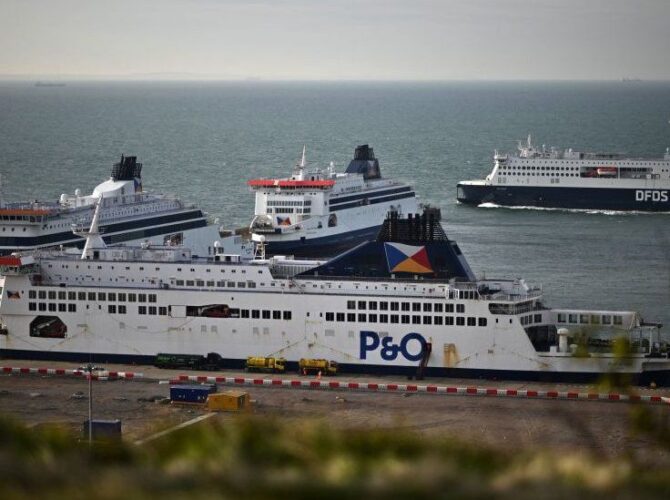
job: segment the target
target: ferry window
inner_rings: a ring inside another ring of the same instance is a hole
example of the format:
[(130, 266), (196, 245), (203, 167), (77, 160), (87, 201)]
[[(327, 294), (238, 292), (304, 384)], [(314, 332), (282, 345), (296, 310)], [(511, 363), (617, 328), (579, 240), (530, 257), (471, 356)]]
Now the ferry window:
[(270, 319), (271, 315), (271, 312), (268, 310), (262, 310), (262, 318), (265, 319)]
[(35, 302), (29, 302), (28, 309), (29, 307), (29, 311), (35, 311), (37, 310), (37, 306)]
[(156, 303), (157, 301), (157, 295), (155, 294), (149, 294), (148, 298), (150, 303)]
[(272, 312), (272, 319), (278, 320), (281, 319), (281, 311), (275, 310), (273, 311)]
[(111, 302), (116, 301), (116, 294), (114, 293), (108, 293), (108, 300)]
[(427, 325), (431, 325), (432, 323), (432, 316), (423, 316), (423, 324)]
[(361, 310), (365, 310), (366, 308), (366, 302), (364, 301), (358, 301), (358, 309)]
[(213, 287), (215, 286), (215, 282), (213, 281), (207, 281), (206, 286), (209, 287)]
[(437, 325), (441, 325), (443, 324), (443, 320), (442, 316), (435, 316), (434, 319), (434, 324)]
[(46, 304), (44, 303), (39, 303), (38, 306), (39, 311), (46, 311)]
[(377, 314), (369, 314), (368, 317), (368, 321), (371, 323), (376, 323), (377, 321)]
[(434, 305), (434, 312), (438, 313), (442, 313), (443, 311), (443, 304), (439, 303), (435, 304)]
[(401, 310), (404, 311), (409, 311), (410, 309), (410, 304), (408, 302), (405, 302), (401, 303)]
[(371, 310), (377, 310), (377, 302), (375, 301), (370, 301), (368, 304), (368, 308)]
[(393, 314), (391, 315), (390, 316), (390, 323), (395, 324), (399, 323), (399, 315)]
[(345, 319), (345, 314), (343, 313), (338, 312), (337, 314), (336, 312), (336, 320), (339, 322), (343, 322)]
[(605, 325), (611, 325), (612, 323), (612, 319), (611, 315), (603, 315), (602, 318), (602, 324)]
[(37, 292), (34, 290), (29, 290), (29, 297), (30, 299), (34, 299), (37, 298)]
[(540, 314), (535, 314), (534, 317), (534, 322), (537, 323), (541, 323), (542, 321), (542, 315)]
[(382, 323), (388, 323), (388, 314), (380, 314), (379, 317), (379, 322)]
[(240, 288), (246, 288), (246, 282), (237, 282), (237, 287)]
[(461, 316), (457, 317), (456, 318), (456, 325), (459, 326), (464, 326), (465, 324), (465, 317), (459, 317)]
[(51, 311), (55, 312), (56, 310), (56, 304), (54, 303), (49, 303), (48, 306), (48, 310)]
[(421, 316), (419, 315), (412, 315), (412, 324), (421, 324)]
[(591, 315), (591, 324), (600, 324), (600, 319), (601, 319), (599, 315)]
[(76, 292), (68, 292), (68, 300), (76, 300)]
[(93, 292), (88, 292), (88, 300), (91, 301), (95, 301), (96, 299), (96, 294)]
[(467, 326), (476, 326), (476, 318), (474, 317), (468, 317), (467, 320)]
[(49, 291), (48, 294), (48, 298), (52, 300), (55, 300), (56, 298), (56, 292), (54, 291)]
[(253, 310), (252, 309), (251, 314), (252, 319), (256, 319), (260, 318), (260, 311), (258, 310)]
[(66, 304), (62, 303), (59, 303), (58, 306), (58, 311), (61, 312), (65, 312), (66, 310)]
[(195, 286), (195, 282), (192, 280), (186, 280), (186, 286)]
[(578, 318), (577, 314), (570, 314), (569, 313), (568, 318), (569, 323), (575, 324), (578, 323)]
[(138, 302), (142, 303), (147, 302), (147, 295), (145, 294), (138, 294)]
[(134, 293), (129, 293), (128, 296), (128, 301), (131, 302), (136, 302), (137, 300), (136, 294)]
[(463, 313), (465, 312), (465, 308), (464, 304), (457, 304), (456, 307), (456, 312), (459, 313)]
[(362, 313), (359, 313), (358, 316), (358, 321), (361, 322), (366, 322), (366, 314)]
[(347, 313), (347, 321), (350, 322), (355, 322), (356, 320), (356, 315), (353, 313)]
[(454, 311), (454, 305), (452, 304), (445, 304), (445, 312), (448, 313), (453, 313)]
[(196, 286), (200, 287), (204, 287), (204, 280), (196, 280)]
[(421, 303), (412, 303), (412, 311), (416, 312), (420, 312), (421, 310)]
[(247, 281), (247, 284), (248, 288), (256, 288), (256, 283), (252, 281)]
[(64, 291), (59, 291), (58, 294), (58, 300), (66, 300), (66, 292)]
[(399, 309), (399, 303), (397, 302), (391, 302), (390, 304), (391, 308), (390, 306), (391, 311), (398, 311)]
[(566, 314), (562, 313), (559, 313), (558, 316), (558, 323), (566, 323)]
[(184, 280), (176, 280), (175, 283), (176, 286), (184, 286)]
[(409, 324), (410, 322), (410, 316), (408, 315), (401, 315), (401, 323), (405, 324)]
[(352, 300), (348, 301), (347, 302), (347, 309), (351, 310), (354, 309), (355, 309), (355, 301), (350, 301)]
[(325, 319), (327, 321), (334, 321), (334, 313), (330, 312), (326, 312)]
[(112, 304), (108, 305), (108, 313), (113, 314), (117, 313), (116, 312), (116, 305)]
[(454, 325), (454, 317), (450, 316), (446, 316), (445, 319), (445, 325), (450, 326)]
[(138, 314), (142, 315), (146, 315), (146, 306), (138, 306)]
[(622, 319), (624, 319), (620, 316), (616, 315), (613, 318), (613, 324), (616, 325), (622, 325)]
[(149, 306), (148, 310), (150, 315), (156, 315), (157, 313), (157, 307), (155, 306)]
[(388, 302), (382, 301), (383, 302), (379, 302), (379, 309), (382, 310), (388, 310)]
[[(223, 281), (216, 281), (216, 287), (223, 288), (221, 287), (225, 287), (225, 282)], [(183, 282), (182, 283), (183, 285)]]
[(102, 292), (101, 292), (99, 293), (98, 294), (98, 301), (105, 301), (106, 299), (106, 293)]
[(589, 315), (585, 314), (580, 314), (580, 323), (583, 324), (588, 324), (589, 322)]
[(426, 312), (432, 312), (432, 304), (430, 303), (424, 303), (423, 306), (423, 311)]
[[(163, 306), (160, 306), (158, 309), (158, 314), (163, 316), (167, 315), (167, 307)], [(119, 310), (122, 307), (124, 306), (119, 306)]]

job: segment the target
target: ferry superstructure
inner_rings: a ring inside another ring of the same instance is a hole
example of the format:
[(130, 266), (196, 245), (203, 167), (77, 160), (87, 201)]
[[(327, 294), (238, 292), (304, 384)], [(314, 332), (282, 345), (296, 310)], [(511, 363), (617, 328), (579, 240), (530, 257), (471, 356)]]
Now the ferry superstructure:
[(373, 149), (367, 145), (356, 146), (354, 157), (344, 172), (335, 172), (332, 164), (327, 170), (307, 168), (304, 147), (301, 161), (295, 167), (290, 178), (278, 179), (257, 179), (247, 182), (255, 193), (255, 213), (250, 228), (254, 241), (264, 242), (267, 254), (290, 254), (296, 256), (332, 256), (361, 242), (375, 237), (383, 222), (385, 215), (389, 210), (405, 214), (418, 212), (418, 204), (414, 190), (411, 186), (398, 181), (382, 178), (379, 162), (375, 157)]
[(101, 198), (100, 226), (107, 244), (137, 244), (146, 241), (156, 244), (185, 244), (198, 254), (212, 253), (212, 242), (218, 237), (218, 227), (208, 223), (206, 214), (196, 207), (171, 197), (143, 192), (141, 175), (142, 167), (135, 156), (122, 156), (121, 161), (113, 166), (111, 177), (97, 186), (90, 195), (82, 195), (78, 188), (73, 195), (63, 194), (57, 202), (17, 202), (0, 204), (0, 252), (5, 254), (17, 250), (27, 250), (59, 245), (83, 245), (83, 239), (72, 232), (72, 225), (89, 225), (97, 202)]
[(662, 158), (631, 158), (615, 153), (582, 153), (569, 149), (564, 151), (533, 147), (530, 135), (526, 144), (519, 143), (518, 154), (494, 154), (494, 168), (485, 179), (459, 182), (457, 186), (457, 198), (459, 202), (474, 205), (490, 204), (508, 206), (627, 211), (670, 211), (670, 149), (666, 149)]
[(0, 355), (17, 357), (152, 362), (156, 353), (219, 354), (229, 367), (241, 367), (248, 356), (281, 356), (294, 368), (300, 358), (335, 359), (344, 371), (415, 373), (421, 365), (427, 374), (511, 378), (584, 380), (612, 372), (627, 374), (640, 383), (670, 383), (670, 358), (658, 324), (645, 323), (637, 312), (546, 308), (542, 291), (520, 280), (476, 279), (457, 244), (447, 238), (440, 224), (428, 216), (401, 219), (391, 214), (376, 238), (327, 261), (307, 261), (278, 257), (253, 261), (218, 252), (209, 258), (195, 258), (187, 250), (164, 247), (106, 248), (92, 225), (83, 255), (73, 249), (0, 257), (4, 279), (0, 305)]

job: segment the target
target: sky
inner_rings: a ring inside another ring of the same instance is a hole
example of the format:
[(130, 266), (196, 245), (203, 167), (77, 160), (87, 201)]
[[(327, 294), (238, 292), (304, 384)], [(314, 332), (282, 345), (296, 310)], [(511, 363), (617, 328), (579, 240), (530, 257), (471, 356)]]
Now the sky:
[(0, 78), (125, 79), (415, 80), (603, 80), (627, 78), (670, 80), (670, 0), (44, 0), (0, 0)]

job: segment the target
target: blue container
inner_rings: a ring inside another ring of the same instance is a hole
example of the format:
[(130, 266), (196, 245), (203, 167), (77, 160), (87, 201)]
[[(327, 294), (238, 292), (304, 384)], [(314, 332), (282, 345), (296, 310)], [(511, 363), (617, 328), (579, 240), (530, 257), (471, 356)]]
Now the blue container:
[[(91, 421), (92, 423), (92, 434), (93, 440), (120, 440), (122, 435), (121, 424), (121, 420), (95, 420), (95, 419)], [(87, 420), (83, 423), (82, 432), (84, 439), (88, 439), (89, 435), (89, 421)]]
[(170, 398), (173, 402), (196, 403), (205, 403), (209, 394), (216, 392), (216, 385), (174, 385), (170, 387)]

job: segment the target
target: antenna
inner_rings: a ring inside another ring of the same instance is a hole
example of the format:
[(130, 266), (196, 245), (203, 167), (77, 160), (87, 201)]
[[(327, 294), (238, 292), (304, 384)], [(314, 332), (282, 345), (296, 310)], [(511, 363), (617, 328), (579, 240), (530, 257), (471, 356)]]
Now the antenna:
[(302, 155), (301, 159), (300, 164), (299, 163), (300, 168), (305, 168), (306, 164), (306, 145), (303, 145)]
[(0, 207), (4, 207), (5, 204), (4, 201), (3, 193), (2, 188), (2, 174), (0, 174)]

